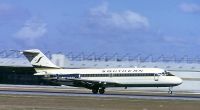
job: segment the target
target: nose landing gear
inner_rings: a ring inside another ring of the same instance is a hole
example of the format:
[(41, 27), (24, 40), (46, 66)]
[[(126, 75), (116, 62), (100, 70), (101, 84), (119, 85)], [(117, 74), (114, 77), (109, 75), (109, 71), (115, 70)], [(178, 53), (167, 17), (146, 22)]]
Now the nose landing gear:
[(168, 94), (172, 95), (173, 93), (172, 89), (174, 88), (171, 86), (169, 88)]

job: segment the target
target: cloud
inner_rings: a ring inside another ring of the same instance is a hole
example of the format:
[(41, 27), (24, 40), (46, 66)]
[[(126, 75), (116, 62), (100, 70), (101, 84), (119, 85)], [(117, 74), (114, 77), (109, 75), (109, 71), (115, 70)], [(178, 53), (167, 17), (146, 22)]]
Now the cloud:
[(18, 40), (22, 40), (24, 41), (29, 43), (27, 44), (34, 45), (36, 39), (37, 39), (44, 36), (47, 32), (47, 27), (46, 23), (45, 23), (41, 20), (35, 17), (36, 18), (32, 18), (26, 21), (24, 25), (25, 26), (23, 26), (14, 34), (15, 38), (20, 39)]
[(103, 28), (112, 28), (128, 30), (144, 30), (148, 28), (149, 26), (149, 22), (147, 18), (136, 12), (128, 10), (121, 12), (113, 12), (109, 11), (107, 3), (103, 3), (103, 4), (94, 8), (90, 9), (89, 18), (88, 22), (89, 21), (91, 25)]
[(179, 5), (180, 10), (187, 13), (199, 13), (200, 11), (200, 5), (199, 4), (191, 3), (183, 3)]
[(77, 22), (73, 24), (70, 22), (66, 20), (58, 24), (57, 29), (57, 30), (61, 35), (62, 36), (76, 36), (74, 35), (81, 36), (96, 36), (96, 38), (102, 37), (106, 37), (110, 36), (109, 38), (113, 38), (111, 36), (119, 36), (132, 33), (141, 33), (148, 32), (150, 28), (150, 24), (148, 18), (139, 13), (130, 10), (120, 11), (122, 12), (110, 11), (110, 10), (107, 2), (105, 2), (100, 5), (93, 8), (90, 8), (89, 11), (86, 12), (83, 17), (80, 17)]
[(105, 2), (100, 5), (94, 8), (91, 8), (90, 10), (90, 14), (95, 16), (99, 16), (106, 15), (108, 12), (108, 3)]
[(71, 49), (72, 51), (77, 50), (86, 50), (95, 51), (97, 50), (103, 52), (126, 52), (139, 51), (137, 52), (144, 51), (149, 52), (153, 51), (145, 47), (154, 48), (161, 48), (159, 44), (163, 45), (163, 38), (151, 29), (149, 21), (147, 17), (137, 12), (126, 9), (123, 11), (111, 11), (109, 8), (107, 3), (104, 3), (94, 8), (90, 8), (88, 12), (78, 19), (79, 21), (78, 21), (73, 24), (72, 25), (70, 21), (66, 20), (58, 25), (57, 27), (59, 34), (60, 32), (59, 39), (64, 39), (67, 41), (71, 41), (68, 43), (63, 45), (68, 45), (67, 47), (78, 47), (78, 49)]

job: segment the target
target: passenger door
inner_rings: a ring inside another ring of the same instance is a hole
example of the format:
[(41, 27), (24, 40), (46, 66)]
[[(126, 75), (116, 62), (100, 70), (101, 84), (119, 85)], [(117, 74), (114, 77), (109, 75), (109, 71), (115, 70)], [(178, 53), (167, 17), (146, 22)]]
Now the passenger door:
[(160, 80), (159, 79), (160, 74), (156, 73), (154, 75), (154, 80), (156, 81)]

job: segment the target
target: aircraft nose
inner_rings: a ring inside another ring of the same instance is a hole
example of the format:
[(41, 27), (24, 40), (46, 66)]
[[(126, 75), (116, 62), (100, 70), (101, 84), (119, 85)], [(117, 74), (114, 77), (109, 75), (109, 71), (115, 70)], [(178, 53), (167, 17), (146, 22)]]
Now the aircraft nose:
[(181, 78), (177, 77), (176, 79), (176, 83), (179, 85), (183, 83), (183, 80)]

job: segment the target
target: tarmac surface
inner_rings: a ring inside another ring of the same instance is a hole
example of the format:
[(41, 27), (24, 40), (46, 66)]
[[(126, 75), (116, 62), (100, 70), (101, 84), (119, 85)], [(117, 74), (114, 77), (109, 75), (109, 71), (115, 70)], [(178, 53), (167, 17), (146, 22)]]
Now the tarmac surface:
[(114, 98), (121, 98), (136, 99), (140, 99), (159, 100), (193, 100), (200, 101), (200, 93), (194, 92), (195, 93), (190, 93), (182, 91), (176, 91), (171, 95), (169, 95), (166, 91), (162, 91), (144, 90), (124, 90), (121, 88), (110, 88), (106, 89), (106, 93), (102, 95), (103, 94), (92, 94), (91, 91), (83, 88), (79, 88), (63, 86), (45, 86), (25, 85), (2, 85), (4, 84), (0, 85), (0, 94), (22, 95), (35, 95), (54, 96), (59, 96), (78, 97), (87, 97)]

